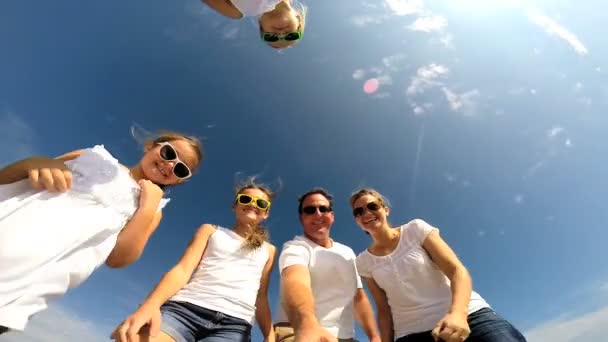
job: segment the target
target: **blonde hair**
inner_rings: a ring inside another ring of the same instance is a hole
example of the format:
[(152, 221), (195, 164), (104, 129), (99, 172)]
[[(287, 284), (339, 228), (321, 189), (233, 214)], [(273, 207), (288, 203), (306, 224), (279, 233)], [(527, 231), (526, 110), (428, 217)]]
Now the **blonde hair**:
[[(269, 241), (269, 233), (266, 227), (260, 224), (257, 224), (250, 229), (245, 237), (245, 240), (242, 247), (247, 250), (254, 250), (262, 246), (264, 242)], [(257, 182), (255, 177), (250, 177), (235, 188), (235, 196), (240, 194), (249, 189), (257, 189), (263, 192), (267, 196), (269, 201), (273, 201), (275, 194), (269, 186)], [(236, 200), (232, 205), (236, 205)]]
[(375, 197), (378, 201), (382, 205), (387, 208), (390, 208), (390, 203), (387, 198), (380, 193), (376, 190), (372, 188), (362, 188), (352, 193), (350, 197), (349, 202), (351, 206), (352, 207), (357, 200), (361, 197), (365, 195), (370, 195)]

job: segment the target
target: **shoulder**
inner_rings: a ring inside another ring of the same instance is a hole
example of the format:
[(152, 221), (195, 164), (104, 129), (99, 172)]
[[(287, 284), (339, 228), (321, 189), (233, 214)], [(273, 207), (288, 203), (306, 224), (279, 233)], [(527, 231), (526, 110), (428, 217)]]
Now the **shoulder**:
[(430, 233), (434, 231), (438, 231), (438, 229), (430, 224), (424, 220), (417, 218), (408, 222), (400, 227), (402, 233), (406, 235), (410, 238), (423, 242)]
[(205, 223), (200, 226), (196, 232), (196, 235), (210, 236), (212, 235), (221, 228), (213, 224)]

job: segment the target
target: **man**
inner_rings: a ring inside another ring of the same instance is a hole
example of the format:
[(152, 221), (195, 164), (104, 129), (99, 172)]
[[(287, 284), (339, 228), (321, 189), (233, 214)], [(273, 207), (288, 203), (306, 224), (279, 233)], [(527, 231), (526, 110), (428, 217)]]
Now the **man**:
[(351, 248), (336, 242), (330, 238), (330, 230), (334, 220), (331, 195), (321, 188), (316, 188), (300, 196), (298, 210), (304, 234), (285, 243), (279, 259), (279, 267), (281, 274), (281, 301), (275, 326), (277, 342), (354, 342), (354, 317), (359, 323), (371, 342), (381, 341), (370, 303), (363, 289), (355, 264), (356, 256)]

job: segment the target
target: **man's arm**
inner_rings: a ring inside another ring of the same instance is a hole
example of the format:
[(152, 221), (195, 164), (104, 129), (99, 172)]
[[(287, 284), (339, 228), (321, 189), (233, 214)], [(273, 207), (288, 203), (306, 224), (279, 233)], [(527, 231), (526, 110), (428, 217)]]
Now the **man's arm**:
[(292, 327), (297, 331), (307, 327), (318, 327), (319, 324), (315, 316), (314, 300), (311, 285), (310, 277), (308, 268), (303, 265), (292, 265), (283, 270), (281, 277), (282, 295), (282, 302)]
[(381, 341), (376, 322), (374, 318), (373, 310), (367, 296), (365, 292), (362, 288), (358, 288), (353, 300), (355, 312), (355, 316), (361, 327), (362, 327), (370, 342), (379, 342)]

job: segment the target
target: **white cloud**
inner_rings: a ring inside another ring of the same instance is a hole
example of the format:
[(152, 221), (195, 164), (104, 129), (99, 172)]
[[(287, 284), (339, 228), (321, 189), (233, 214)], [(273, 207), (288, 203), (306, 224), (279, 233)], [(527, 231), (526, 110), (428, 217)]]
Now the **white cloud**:
[(588, 50), (575, 34), (571, 32), (567, 29), (551, 18), (539, 11), (535, 9), (530, 9), (527, 14), (529, 19), (535, 24), (540, 27), (546, 32), (550, 35), (556, 36), (565, 41), (580, 55), (584, 55), (588, 54)]
[(406, 59), (406, 58), (405, 54), (397, 54), (395, 55), (389, 56), (382, 58), (382, 62), (385, 67), (391, 71), (397, 71), (401, 70)]
[(385, 3), (392, 12), (397, 15), (402, 16), (410, 15), (419, 13), (423, 11), (424, 7), (423, 0), (385, 0)]
[(585, 313), (585, 314), (565, 319), (558, 319), (546, 322), (532, 329), (525, 334), (529, 342), (544, 342), (548, 341), (555, 342), (568, 342), (591, 341), (598, 341), (605, 340), (608, 329), (608, 307), (604, 307), (596, 311)]
[(35, 315), (29, 323), (25, 332), (10, 332), (3, 335), (0, 339), (3, 342), (71, 342), (76, 341), (99, 342), (104, 342), (108, 341), (110, 332), (102, 333), (95, 328), (91, 322), (80, 320), (76, 315), (56, 307), (52, 307), (47, 310)]
[(439, 16), (424, 16), (416, 19), (412, 24), (408, 26), (409, 29), (414, 31), (427, 32), (440, 31), (444, 29), (448, 23), (445, 17)]
[(486, 232), (484, 231), (478, 231), (478, 237), (480, 237), (480, 238), (485, 236), (486, 234)]
[(473, 115), (476, 113), (477, 105), (477, 100), (480, 96), (480, 92), (476, 89), (471, 90), (460, 94), (455, 93), (450, 89), (446, 87), (442, 87), (442, 89), (448, 102), (449, 102), (450, 108), (454, 111), (461, 112), (467, 115)]
[(383, 16), (373, 15), (358, 15), (360, 16), (355, 16), (350, 19), (353, 24), (359, 27), (366, 27), (373, 24), (378, 24), (382, 23), (383, 19), (384, 19)]
[(35, 154), (35, 130), (26, 122), (24, 118), (12, 112), (5, 112), (4, 114), (0, 114), (0, 135), (2, 142), (0, 145), (0, 166), (31, 156)]
[(563, 127), (557, 126), (553, 126), (547, 133), (547, 138), (551, 139), (557, 136), (562, 133), (563, 133), (564, 129)]
[(352, 75), (353, 79), (358, 80), (362, 79), (365, 75), (365, 70), (361, 69), (356, 69), (353, 73)]
[(410, 84), (407, 89), (407, 94), (410, 95), (421, 94), (427, 89), (432, 87), (441, 85), (442, 83), (436, 80), (443, 77), (449, 73), (449, 69), (442, 65), (433, 63), (426, 66), (422, 67), (417, 70), (417, 74), (413, 77)]
[(580, 82), (577, 82), (574, 87), (576, 91), (578, 91), (582, 90), (583, 86), (584, 85)]
[(514, 197), (514, 201), (516, 204), (520, 204), (523, 203), (524, 199), (524, 196), (520, 194), (518, 194)]
[(239, 31), (239, 28), (235, 26), (231, 26), (233, 27), (228, 27), (228, 28), (224, 30), (223, 35), (224, 39), (229, 40), (231, 40), (236, 39)]
[(572, 142), (571, 139), (566, 139), (565, 143), (563, 144), (567, 147), (571, 147), (572, 146)]
[(449, 48), (453, 47), (453, 38), (452, 34), (448, 33), (446, 33), (440, 38), (440, 42), (444, 47)]

